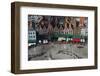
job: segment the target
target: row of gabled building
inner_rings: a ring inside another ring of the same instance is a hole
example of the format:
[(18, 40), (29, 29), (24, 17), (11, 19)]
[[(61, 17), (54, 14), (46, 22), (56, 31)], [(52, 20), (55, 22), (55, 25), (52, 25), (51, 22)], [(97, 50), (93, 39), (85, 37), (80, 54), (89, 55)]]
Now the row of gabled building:
[[(88, 32), (87, 31), (88, 27), (87, 29), (88, 19), (85, 17), (64, 17), (63, 22), (61, 21), (59, 22), (59, 26), (56, 22), (57, 25), (54, 26), (50, 23), (52, 22), (48, 22), (47, 26), (46, 24), (45, 26), (44, 23), (42, 20), (42, 16), (32, 16), (33, 15), (29, 16), (28, 27), (28, 39), (30, 40), (34, 40), (32, 41), (36, 40), (37, 36), (36, 38), (36, 33), (37, 31), (40, 35), (45, 34), (49, 34), (56, 33), (60, 34), (58, 33), (62, 34), (66, 34), (77, 35), (87, 36)], [(49, 18), (51, 17), (46, 17), (50, 20)], [(41, 25), (39, 22), (42, 22)], [(38, 22), (38, 23), (39, 24), (35, 23), (36, 22)], [(57, 18), (56, 16), (55, 20)], [(38, 20), (40, 21), (35, 21)], [(39, 19), (37, 18), (39, 17)]]

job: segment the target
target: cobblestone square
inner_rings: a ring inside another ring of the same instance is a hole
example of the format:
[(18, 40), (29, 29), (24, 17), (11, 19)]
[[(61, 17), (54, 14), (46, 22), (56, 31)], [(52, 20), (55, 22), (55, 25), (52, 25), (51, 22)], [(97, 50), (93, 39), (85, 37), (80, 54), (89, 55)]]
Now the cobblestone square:
[(77, 59), (88, 58), (88, 50), (87, 45), (72, 44), (58, 44), (50, 43), (52, 44), (40, 45), (29, 49), (28, 53), (29, 59), (27, 60), (49, 60), (64, 59)]

